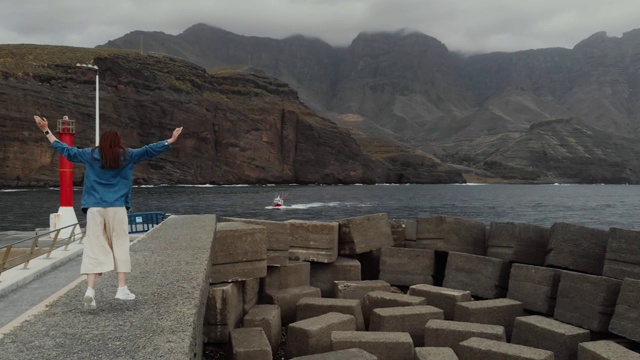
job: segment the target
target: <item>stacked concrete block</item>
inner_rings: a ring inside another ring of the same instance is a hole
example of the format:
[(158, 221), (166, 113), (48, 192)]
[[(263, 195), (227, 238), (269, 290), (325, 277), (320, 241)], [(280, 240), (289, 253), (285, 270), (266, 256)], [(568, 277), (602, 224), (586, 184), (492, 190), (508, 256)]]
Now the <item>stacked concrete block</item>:
[(378, 358), (374, 355), (361, 349), (355, 348), (349, 348), (351, 349), (340, 350), (327, 352), (320, 354), (308, 355), (294, 358), (290, 360), (377, 360)]
[(507, 293), (508, 282), (510, 267), (510, 263), (504, 260), (495, 258), (455, 252), (451, 252), (448, 256), (443, 285), (445, 287), (468, 290), (475, 296), (487, 299), (491, 299), (504, 297)]
[(266, 276), (261, 281), (261, 287), (262, 291), (267, 291), (276, 290), (294, 287), (306, 286), (310, 286), (310, 263), (302, 261), (291, 261), (286, 265), (275, 267), (268, 267)]
[(243, 326), (248, 328), (255, 327), (262, 328), (271, 346), (273, 352), (275, 352), (280, 343), (282, 334), (281, 319), (281, 312), (278, 305), (261, 304), (253, 307), (243, 318)]
[(210, 274), (210, 279), (211, 283), (215, 283), (245, 280), (264, 277), (267, 271), (266, 250), (266, 229), (263, 227), (237, 222), (223, 222), (217, 224), (215, 238), (212, 251), (213, 257), (213, 263)]
[(300, 299), (307, 297), (321, 297), (320, 289), (309, 286), (304, 286), (300, 287), (288, 288), (285, 289), (268, 291), (264, 293), (264, 303), (279, 305), (281, 312), (282, 325), (287, 325), (292, 322), (296, 321), (296, 311), (297, 313), (296, 305)]
[(361, 269), (360, 262), (356, 259), (344, 257), (338, 257), (335, 262), (327, 264), (321, 263), (311, 263), (310, 281), (310, 285), (321, 289), (322, 295), (324, 297), (334, 297), (333, 289), (334, 281), (357, 281), (361, 280)]
[(394, 219), (389, 220), (393, 242), (393, 247), (404, 247), (405, 241), (405, 224), (404, 220)]
[(549, 240), (549, 228), (530, 224), (509, 222), (491, 222), (489, 228), (487, 235), (487, 256), (492, 257), (499, 258), (507, 261), (541, 266), (544, 265), (547, 252), (547, 248)]
[[(413, 219), (405, 219), (407, 220), (403, 220), (405, 227), (405, 246), (407, 246), (406, 242), (408, 241), (413, 242), (417, 241), (417, 220)], [(411, 246), (414, 247), (416, 246)]]
[(415, 347), (415, 360), (459, 360), (453, 349), (446, 347)]
[(577, 271), (594, 275), (602, 275), (609, 234), (609, 232), (605, 230), (596, 229), (578, 225), (559, 222), (553, 224), (550, 229), (548, 252), (545, 261), (545, 266), (548, 266)]
[(584, 342), (578, 345), (578, 360), (640, 360), (640, 353), (635, 352), (613, 341), (607, 340), (598, 340), (600, 341)]
[(460, 360), (499, 360), (554, 360), (554, 356), (553, 352), (522, 345), (513, 344), (477, 337), (473, 337), (460, 343), (456, 350), (456, 352)]
[(287, 331), (287, 341), (285, 349), (285, 357), (287, 358), (327, 352), (332, 351), (331, 336), (332, 331), (355, 331), (356, 325), (355, 319), (353, 316), (340, 313), (331, 312), (319, 316), (306, 319), (289, 324)]
[(360, 300), (350, 299), (318, 298), (303, 298), (299, 300), (296, 306), (296, 318), (298, 322), (305, 319), (314, 317), (331, 312), (346, 314), (354, 317), (356, 322), (356, 330), (361, 331), (367, 330), (365, 328), (361, 304)]
[(555, 360), (577, 360), (578, 343), (587, 342), (591, 340), (591, 334), (589, 330), (563, 323), (553, 319), (538, 315), (517, 317), (514, 324), (513, 335), (510, 341), (513, 343), (548, 350), (553, 352), (555, 356)]
[(472, 337), (479, 337), (499, 341), (506, 342), (505, 330), (503, 326), (497, 325), (492, 325), (434, 319), (428, 321), (425, 327), (424, 340), (425, 347), (451, 347), (457, 354), (457, 348), (460, 343)]
[(380, 267), (380, 271), (379, 278), (393, 285), (400, 286), (410, 286), (416, 284), (433, 284), (433, 274), (434, 270), (435, 254), (433, 250), (423, 249), (414, 249), (394, 247), (386, 247), (381, 250)]
[(390, 222), (387, 214), (383, 213), (343, 219), (338, 221), (339, 225), (339, 254), (353, 256), (353, 255), (365, 253), (370, 251), (393, 246), (393, 239)]
[(467, 302), (461, 302), (456, 304), (454, 320), (456, 321), (471, 322), (475, 323), (499, 325), (504, 327), (508, 342), (510, 340), (514, 322), (517, 317), (524, 316), (524, 310), (521, 302), (515, 300), (504, 298), (496, 299)]
[(416, 239), (415, 243), (406, 242), (406, 247), (413, 247), (444, 251), (459, 252), (480, 255), (485, 255), (486, 251), (486, 227), (484, 223), (455, 217), (445, 216), (434, 216), (432, 217), (418, 217), (417, 222)]
[(614, 313), (609, 326), (609, 331), (613, 333), (635, 341), (640, 342), (640, 280), (627, 278), (623, 280), (615, 308)]
[(473, 301), (471, 293), (466, 290), (460, 290), (435, 286), (426, 284), (418, 284), (410, 287), (407, 293), (409, 295), (423, 297), (426, 299), (426, 303), (443, 310), (445, 320), (454, 320), (455, 305), (459, 302)]
[(366, 294), (373, 291), (378, 291), (391, 292), (391, 287), (388, 282), (381, 280), (362, 280), (360, 281), (334, 281), (333, 290), (334, 297), (338, 298), (359, 300), (362, 304)]
[(368, 352), (374, 355), (380, 360), (414, 360), (414, 347), (410, 334), (403, 332), (374, 332), (352, 331), (334, 331), (331, 335), (332, 350), (342, 350), (352, 348), (359, 348)]
[(368, 325), (371, 313), (374, 309), (381, 308), (407, 306), (426, 305), (426, 300), (425, 298), (402, 294), (383, 291), (374, 291), (366, 294), (362, 303), (363, 314), (365, 321), (365, 325)]
[(262, 328), (239, 328), (231, 331), (231, 344), (233, 351), (233, 360), (271, 360), (273, 359), (271, 347)]
[(289, 260), (295, 260), (326, 263), (332, 263), (337, 259), (338, 253), (338, 231), (339, 227), (337, 222), (324, 222), (310, 221), (288, 220), (290, 233), (289, 252)]
[(260, 291), (260, 278), (256, 278), (243, 281), (243, 301), (244, 315), (253, 308), (259, 302), (260, 298), (259, 289)]
[(229, 341), (230, 332), (239, 326), (244, 313), (242, 294), (242, 282), (236, 282), (234, 283), (229, 283), (210, 285), (207, 303), (205, 310), (204, 327), (204, 335), (206, 343), (225, 343)]
[(253, 219), (233, 218), (226, 217), (221, 221), (241, 222), (265, 227), (267, 234), (267, 264), (270, 266), (276, 266), (285, 265), (288, 263), (289, 253), (289, 224), (285, 222), (281, 222), (264, 220)]
[(444, 320), (444, 314), (442, 310), (432, 306), (425, 305), (419, 306), (405, 306), (399, 307), (377, 308), (372, 311), (368, 331), (398, 332), (406, 332), (410, 334), (415, 346), (424, 346), (424, 329), (428, 321), (432, 319)]
[(513, 264), (510, 271), (509, 282), (507, 297), (522, 302), (524, 309), (547, 315), (553, 315), (555, 307), (560, 277), (561, 270), (551, 268), (521, 264)]
[(558, 320), (564, 322), (597, 332), (607, 332), (620, 290), (622, 281), (615, 279), (566, 271), (562, 271), (558, 291), (556, 305), (553, 317)]
[(610, 228), (609, 233), (609, 238), (605, 258), (603, 273), (604, 276), (616, 278), (622, 280), (626, 278), (640, 279), (640, 231), (625, 230), (616, 228)]

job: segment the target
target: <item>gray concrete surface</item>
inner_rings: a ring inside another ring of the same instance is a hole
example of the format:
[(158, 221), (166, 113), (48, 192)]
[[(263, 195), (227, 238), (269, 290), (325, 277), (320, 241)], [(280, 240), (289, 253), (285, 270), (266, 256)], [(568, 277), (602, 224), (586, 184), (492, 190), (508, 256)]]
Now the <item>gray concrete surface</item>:
[(87, 284), (82, 281), (50, 303), (44, 310), (21, 324), (0, 338), (0, 359), (198, 359), (202, 357), (202, 324), (208, 288), (208, 270), (211, 265), (211, 251), (216, 225), (215, 215), (172, 216), (131, 246), (133, 268), (128, 287), (138, 296), (133, 302), (114, 299), (117, 286), (114, 272), (107, 273), (99, 280), (96, 292), (97, 310), (85, 311), (81, 300)]

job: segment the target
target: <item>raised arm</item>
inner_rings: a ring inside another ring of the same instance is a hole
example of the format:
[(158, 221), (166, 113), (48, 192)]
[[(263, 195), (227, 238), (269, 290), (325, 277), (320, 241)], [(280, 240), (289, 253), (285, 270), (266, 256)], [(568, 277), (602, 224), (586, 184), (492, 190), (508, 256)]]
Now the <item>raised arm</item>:
[(90, 158), (90, 149), (79, 149), (75, 147), (68, 146), (68, 145), (58, 140), (54, 134), (50, 130), (48, 126), (48, 122), (46, 118), (34, 115), (35, 122), (39, 129), (44, 133), (46, 137), (49, 141), (54, 149), (68, 160), (72, 162), (78, 163), (82, 163), (87, 162)]
[(40, 130), (44, 133), (47, 139), (52, 143), (57, 140), (57, 139), (53, 133), (49, 130), (48, 123), (47, 119), (43, 117), (37, 116), (39, 115), (34, 115), (34, 117), (36, 124)]
[(181, 133), (183, 128), (182, 127), (174, 129), (172, 136), (168, 139), (144, 146), (141, 148), (134, 149), (130, 149), (129, 154), (130, 160), (134, 163), (138, 163), (149, 159), (156, 156), (169, 149), (169, 145), (170, 145), (176, 142)]

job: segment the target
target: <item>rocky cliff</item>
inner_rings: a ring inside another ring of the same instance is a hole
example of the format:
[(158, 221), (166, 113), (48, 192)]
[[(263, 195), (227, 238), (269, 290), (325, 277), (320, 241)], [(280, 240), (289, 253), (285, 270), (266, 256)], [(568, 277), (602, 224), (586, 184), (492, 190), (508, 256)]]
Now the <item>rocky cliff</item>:
[[(115, 50), (26, 45), (0, 45), (0, 130), (3, 138), (0, 144), (0, 184), (6, 186), (26, 186), (55, 185), (58, 180), (57, 166), (58, 158), (34, 124), (33, 113), (48, 117), (53, 131), (57, 119), (65, 115), (76, 120), (75, 146), (90, 147), (94, 143), (95, 107), (95, 72), (75, 68), (76, 63), (93, 63), (100, 68), (100, 130), (119, 130), (127, 146), (134, 147), (168, 138), (175, 127), (183, 125), (185, 129), (178, 143), (169, 152), (137, 166), (135, 176), (135, 184), (178, 183), (182, 184), (341, 183), (376, 183), (401, 178), (403, 170), (383, 159), (377, 159), (365, 153), (354, 137), (331, 121), (319, 116), (301, 102), (296, 91), (286, 84), (254, 68), (243, 66), (219, 69), (211, 73), (189, 62), (164, 55)], [(411, 178), (419, 182), (464, 182), (460, 173), (447, 168), (446, 178), (424, 172)], [(81, 166), (76, 166), (75, 183), (81, 183), (83, 174)]]
[[(478, 169), (485, 175), (501, 178), (509, 168), (509, 181), (578, 182), (608, 181), (640, 183), (640, 179), (632, 169), (640, 168), (636, 159), (640, 149), (632, 140), (640, 135), (640, 30), (631, 30), (618, 39), (599, 32), (576, 45), (573, 49), (555, 48), (464, 56), (449, 51), (443, 43), (425, 34), (408, 32), (360, 34), (347, 48), (335, 48), (319, 40), (297, 36), (280, 40), (242, 36), (199, 23), (176, 36), (159, 33), (133, 32), (100, 47), (140, 49), (162, 52), (186, 59), (208, 69), (233, 64), (249, 64), (291, 85), (305, 103), (328, 118), (375, 142), (381, 139), (391, 139), (418, 152), (432, 154), (443, 160)], [(556, 148), (557, 143), (548, 136), (532, 137), (530, 124), (571, 117), (589, 132), (590, 136), (564, 128), (546, 127), (551, 131), (561, 131), (568, 143), (580, 143), (585, 150), (583, 155), (573, 152), (560, 156), (561, 152), (548, 150), (545, 164), (538, 161), (539, 151)], [(625, 163), (620, 166), (603, 166), (602, 161)], [(507, 148), (519, 157), (503, 155)], [(486, 172), (488, 163), (497, 173)], [(602, 148), (610, 143), (625, 145)], [(561, 167), (547, 166), (552, 163), (562, 163)], [(530, 138), (525, 146), (523, 138)]]

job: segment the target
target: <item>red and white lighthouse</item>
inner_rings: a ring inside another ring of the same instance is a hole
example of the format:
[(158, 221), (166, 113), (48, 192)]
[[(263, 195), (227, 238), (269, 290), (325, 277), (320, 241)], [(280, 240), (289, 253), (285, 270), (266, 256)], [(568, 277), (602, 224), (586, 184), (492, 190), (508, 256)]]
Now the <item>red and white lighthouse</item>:
[[(60, 155), (59, 184), (60, 182), (60, 206), (58, 212), (50, 215), (50, 227), (52, 231), (73, 224), (78, 223), (77, 217), (73, 205), (73, 163)], [(75, 133), (75, 120), (72, 120), (65, 116), (57, 121), (57, 132), (59, 140), (67, 145), (72, 146)], [(70, 227), (59, 232), (61, 237), (67, 237), (71, 234), (72, 228)], [(74, 231), (76, 236), (82, 235), (79, 227), (76, 227)]]

